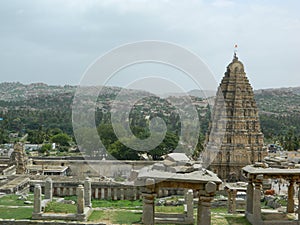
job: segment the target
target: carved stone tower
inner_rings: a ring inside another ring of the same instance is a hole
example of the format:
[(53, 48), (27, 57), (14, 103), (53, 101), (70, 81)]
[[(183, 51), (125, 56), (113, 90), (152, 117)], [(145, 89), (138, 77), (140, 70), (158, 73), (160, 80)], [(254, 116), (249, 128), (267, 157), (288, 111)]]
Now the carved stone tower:
[(26, 171), (26, 167), (27, 159), (26, 154), (24, 150), (24, 144), (19, 142), (14, 145), (14, 150), (11, 156), (11, 163), (16, 166), (16, 174), (24, 174)]
[(215, 172), (222, 179), (230, 181), (240, 180), (241, 176), (241, 168), (255, 162), (260, 162), (266, 156), (263, 147), (263, 135), (261, 131), (257, 107), (255, 102), (253, 90), (246, 76), (242, 62), (238, 60), (238, 58), (235, 53), (233, 60), (227, 67), (227, 69), (219, 87), (213, 110), (212, 119), (210, 126), (210, 130), (207, 136), (205, 147), (211, 158), (211, 162), (209, 169)]

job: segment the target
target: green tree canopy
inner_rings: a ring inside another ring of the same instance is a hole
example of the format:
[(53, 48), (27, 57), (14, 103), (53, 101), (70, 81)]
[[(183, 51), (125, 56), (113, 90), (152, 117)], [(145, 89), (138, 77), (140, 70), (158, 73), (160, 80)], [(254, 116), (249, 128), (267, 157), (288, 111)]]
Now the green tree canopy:
[(69, 141), (70, 143), (71, 139), (66, 133), (60, 133), (55, 135), (51, 138), (51, 140), (52, 142), (58, 144), (60, 146), (70, 146)]

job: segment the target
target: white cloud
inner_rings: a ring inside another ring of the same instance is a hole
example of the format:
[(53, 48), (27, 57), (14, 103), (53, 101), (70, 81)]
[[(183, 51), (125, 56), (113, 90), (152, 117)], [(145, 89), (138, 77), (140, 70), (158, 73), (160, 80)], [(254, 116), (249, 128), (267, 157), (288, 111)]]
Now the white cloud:
[(222, 7), (220, 8), (234, 6), (234, 2), (229, 0), (217, 0), (213, 2), (212, 5), (218, 7)]
[[(78, 83), (83, 70), (95, 58), (118, 45), (128, 42), (150, 39), (164, 40), (177, 43), (195, 52), (206, 61), (216, 74), (218, 81), (222, 76), (233, 51), (233, 45), (237, 42), (239, 46), (239, 54), (244, 63), (255, 88), (278, 86), (300, 85), (298, 77), (298, 68), (300, 57), (300, 16), (298, 12), (299, 3), (292, 1), (279, 2), (275, 1), (242, 1), (220, 0), (208, 1), (192, 0), (188, 1), (176, 0), (62, 0), (27, 1), (15, 0), (0, 2), (0, 48), (7, 51), (0, 51), (0, 56), (3, 60), (0, 64), (1, 81), (6, 81), (13, 77), (22, 81), (38, 79), (53, 83), (63, 82)], [(43, 65), (43, 69), (37, 69), (36, 64)], [(284, 73), (285, 79), (279, 82)], [(62, 73), (65, 79), (61, 81)], [(18, 67), (13, 66), (17, 63)]]

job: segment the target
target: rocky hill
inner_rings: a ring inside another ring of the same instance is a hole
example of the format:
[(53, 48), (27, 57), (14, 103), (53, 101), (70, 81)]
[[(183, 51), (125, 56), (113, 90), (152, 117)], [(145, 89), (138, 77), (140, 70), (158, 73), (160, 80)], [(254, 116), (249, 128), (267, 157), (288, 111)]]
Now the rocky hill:
[[(4, 118), (4, 122), (2, 122), (2, 128), (6, 128), (10, 132), (24, 132), (28, 129), (42, 129), (57, 127), (72, 135), (71, 110), (76, 86), (64, 85), (66, 86), (57, 86), (40, 83), (28, 84), (27, 85), (16, 82), (14, 83), (0, 83), (0, 118)], [(267, 139), (283, 135), (292, 127), (296, 133), (300, 135), (300, 87), (295, 87), (291, 88), (264, 89), (255, 91), (255, 98), (259, 107), (262, 129)], [(139, 117), (139, 121), (144, 118), (158, 115), (163, 117), (168, 121), (168, 117), (177, 118), (176, 111), (166, 100), (170, 99), (180, 105), (181, 100), (180, 94), (169, 94), (169, 97), (165, 100), (153, 96), (139, 102), (132, 111), (133, 117)], [(111, 104), (117, 95), (122, 89), (117, 87), (104, 87), (98, 99), (101, 106), (99, 109), (99, 118), (105, 118), (104, 113), (110, 110)], [(207, 117), (207, 100), (202, 98), (204, 93), (201, 91), (194, 90), (188, 93), (193, 96), (192, 100), (197, 109), (203, 124), (202, 129), (203, 134), (207, 129), (208, 124)], [(128, 96), (138, 96), (143, 92), (135, 90), (124, 90)], [(205, 95), (209, 97), (213, 95), (213, 91), (205, 91)], [(124, 102), (120, 102), (119, 105), (124, 105)], [(177, 128), (181, 125), (176, 124)]]

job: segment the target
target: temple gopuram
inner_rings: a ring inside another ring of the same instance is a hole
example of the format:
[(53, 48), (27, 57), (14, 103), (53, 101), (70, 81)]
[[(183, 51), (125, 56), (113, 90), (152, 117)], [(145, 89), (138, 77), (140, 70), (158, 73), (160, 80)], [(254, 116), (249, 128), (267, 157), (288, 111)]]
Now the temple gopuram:
[(241, 170), (244, 166), (252, 164), (256, 162), (261, 162), (266, 155), (266, 151), (263, 150), (263, 136), (260, 125), (257, 106), (254, 97), (253, 90), (245, 73), (243, 64), (235, 53), (232, 62), (227, 66), (227, 70), (219, 86), (212, 114), (212, 120), (209, 131), (206, 138), (205, 147), (206, 152), (213, 156), (210, 162), (209, 169), (218, 175), (221, 179), (229, 181), (236, 181), (241, 179)]

